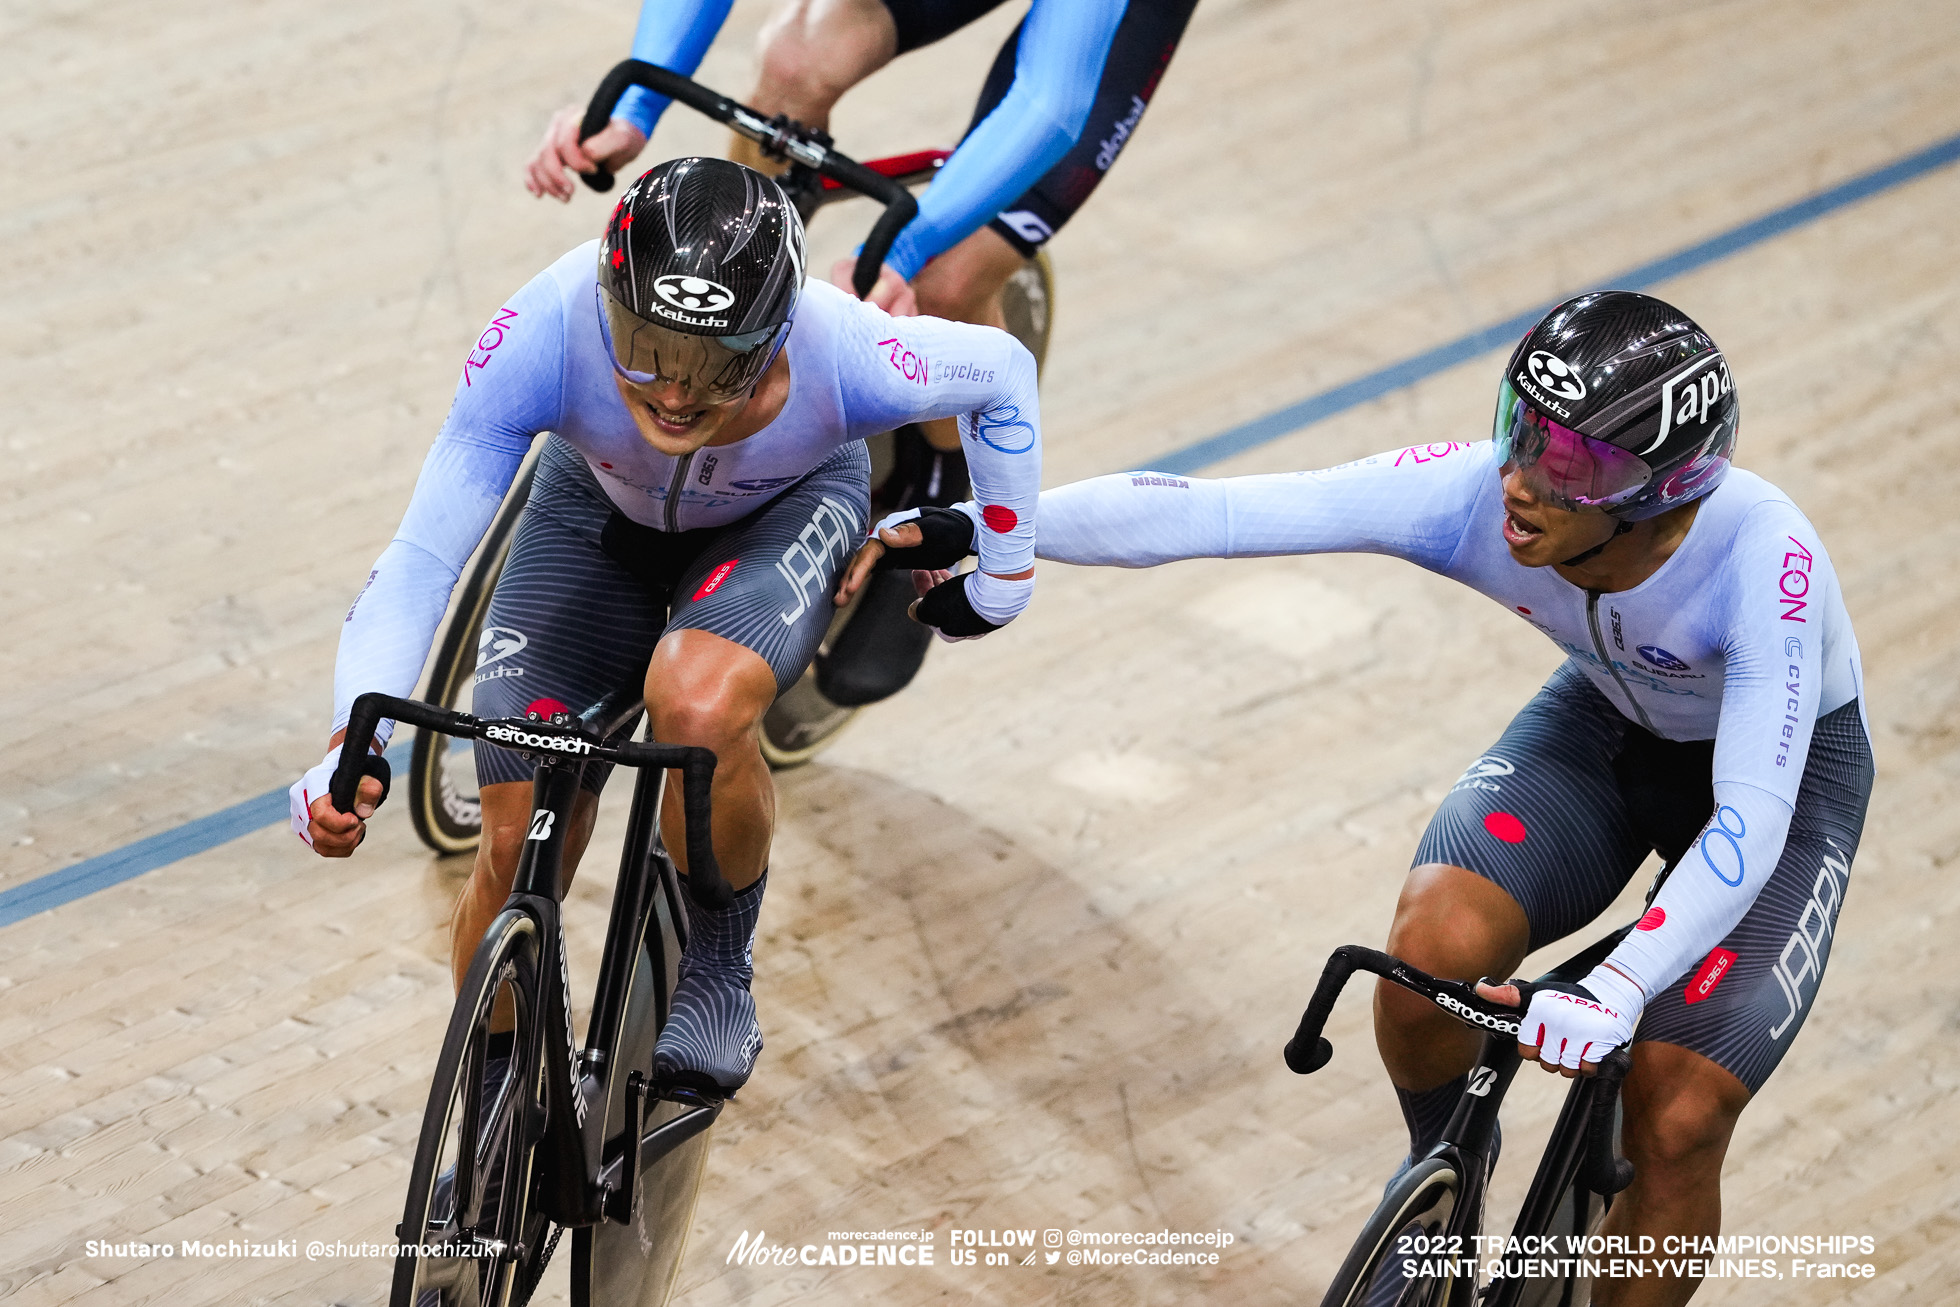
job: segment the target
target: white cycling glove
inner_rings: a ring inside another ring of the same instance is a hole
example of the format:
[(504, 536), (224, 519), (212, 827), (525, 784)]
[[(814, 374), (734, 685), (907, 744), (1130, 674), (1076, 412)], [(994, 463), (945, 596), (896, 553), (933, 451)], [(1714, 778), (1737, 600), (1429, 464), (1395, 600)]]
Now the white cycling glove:
[[(311, 847), (313, 842), (308, 833), (312, 804), (329, 791), (331, 778), (342, 754), (342, 746), (335, 745), (327, 754), (321, 763), (310, 769), (289, 789), (289, 813), (293, 831)], [(375, 810), (386, 800), (391, 784), (391, 770), (384, 756), (376, 754), (368, 758), (363, 777), (372, 776), (380, 780), (383, 792), (374, 805)]]
[(329, 751), (321, 763), (310, 769), (289, 789), (289, 809), (292, 829), (310, 848), (313, 842), (308, 833), (311, 803), (328, 791), (331, 776), (337, 765), (342, 749), (337, 745)]
[(1518, 1042), (1525, 1047), (1537, 1047), (1542, 1064), (1578, 1071), (1583, 1063), (1597, 1063), (1615, 1048), (1629, 1042), (1646, 998), (1640, 987), (1617, 971), (1601, 966), (1589, 973), (1577, 988), (1585, 992), (1578, 994), (1545, 988), (1536, 992), (1519, 1030)]

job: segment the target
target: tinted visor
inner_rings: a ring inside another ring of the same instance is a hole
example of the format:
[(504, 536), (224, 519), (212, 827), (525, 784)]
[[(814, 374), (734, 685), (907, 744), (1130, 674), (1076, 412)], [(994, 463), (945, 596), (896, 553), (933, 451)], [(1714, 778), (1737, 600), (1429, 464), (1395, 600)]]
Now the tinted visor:
[(750, 391), (773, 360), (790, 329), (790, 322), (743, 335), (714, 336), (683, 333), (641, 318), (617, 302), (603, 287), (594, 285), (600, 329), (615, 373), (629, 382), (640, 385), (678, 384), (698, 402), (713, 404), (729, 402)]
[(1507, 377), (1501, 387), (1493, 433), (1497, 456), (1504, 469), (1534, 469), (1555, 505), (1566, 509), (1611, 507), (1633, 498), (1648, 484), (1652, 474), (1647, 464), (1632, 453), (1560, 425), (1517, 393)]

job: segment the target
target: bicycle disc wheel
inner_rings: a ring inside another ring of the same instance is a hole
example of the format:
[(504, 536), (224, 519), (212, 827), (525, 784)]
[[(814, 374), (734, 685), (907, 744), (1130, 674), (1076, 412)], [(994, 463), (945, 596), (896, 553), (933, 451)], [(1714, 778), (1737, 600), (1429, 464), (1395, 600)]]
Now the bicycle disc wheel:
[[(699, 1134), (641, 1171), (633, 1225), (605, 1222), (573, 1232), (572, 1307), (661, 1307), (668, 1300), (680, 1268), (708, 1150), (709, 1133)], [(624, 1128), (628, 1102), (623, 1087), (631, 1071), (651, 1075), (653, 1049), (675, 980), (681, 940), (675, 926), (672, 873), (663, 871), (663, 892), (656, 896), (655, 917), (645, 946), (640, 951), (624, 1009), (614, 1092), (610, 1094), (606, 1138), (613, 1138)], [(648, 1111), (648, 1130), (679, 1115), (683, 1108), (663, 1100)]]
[[(1611, 1202), (1576, 1183), (1561, 1198), (1553, 1223), (1547, 1233), (1555, 1237), (1561, 1250), (1568, 1248), (1567, 1237), (1582, 1238), (1596, 1233)], [(1591, 1302), (1591, 1278), (1575, 1273), (1567, 1276), (1535, 1277), (1524, 1279), (1511, 1302), (1517, 1307), (1584, 1307)]]
[(1448, 1259), (1397, 1245), (1406, 1238), (1432, 1238), (1447, 1231), (1461, 1194), (1462, 1179), (1454, 1163), (1446, 1158), (1426, 1158), (1397, 1178), (1369, 1219), (1322, 1300), (1322, 1307), (1445, 1307), (1463, 1276), (1435, 1271)]
[(1039, 371), (1044, 365), (1053, 323), (1055, 299), (1055, 281), (1052, 265), (1046, 251), (1042, 250), (1011, 277), (1003, 288), (1002, 308), (1007, 330), (1028, 349), (1035, 359)]
[[(477, 552), (464, 581), (452, 617), (437, 642), (437, 652), (423, 699), (447, 707), (469, 711), (479, 652), (479, 636), (497, 579), (506, 559), (535, 475), (536, 453), (528, 457)], [(447, 856), (474, 851), (481, 834), (481, 812), (471, 745), (430, 730), (416, 731), (409, 772), (408, 800), (411, 819), (418, 836), (436, 853)]]
[[(518, 1307), (535, 1281), (544, 1222), (528, 1210), (540, 1076), (528, 1050), (537, 1016), (538, 942), (536, 923), (523, 913), (508, 909), (496, 919), (478, 950), (454, 1007), (430, 1092), (411, 1173), (391, 1291), (391, 1307)], [(517, 1017), (508, 1060), (499, 1071), (489, 1060), (491, 1012), (502, 998)]]

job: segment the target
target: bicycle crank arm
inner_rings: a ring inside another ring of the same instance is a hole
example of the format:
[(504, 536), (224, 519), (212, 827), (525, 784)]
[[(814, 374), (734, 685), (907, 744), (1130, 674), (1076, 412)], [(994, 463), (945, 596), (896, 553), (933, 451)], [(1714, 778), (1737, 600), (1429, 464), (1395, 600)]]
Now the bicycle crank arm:
[(635, 1181), (645, 1164), (643, 1140), (649, 1095), (648, 1080), (642, 1072), (634, 1071), (629, 1078), (625, 1128), (618, 1142), (607, 1149), (607, 1158), (601, 1169), (598, 1183), (604, 1219), (631, 1226), (636, 1218), (638, 1187)]
[[(690, 1095), (686, 1101), (690, 1110), (647, 1131), (645, 1123), (650, 1103), (664, 1099), (652, 1092), (645, 1078), (636, 1071), (629, 1080), (629, 1101), (624, 1132), (608, 1149), (596, 1183), (604, 1219), (630, 1226), (637, 1218), (638, 1175), (711, 1126), (724, 1105), (720, 1100), (696, 1100)], [(627, 1140), (638, 1140), (636, 1150)]]
[(672, 1120), (661, 1124), (645, 1134), (640, 1141), (641, 1164), (643, 1168), (654, 1164), (689, 1140), (705, 1132), (714, 1123), (724, 1105), (721, 1101), (712, 1104), (695, 1106)]

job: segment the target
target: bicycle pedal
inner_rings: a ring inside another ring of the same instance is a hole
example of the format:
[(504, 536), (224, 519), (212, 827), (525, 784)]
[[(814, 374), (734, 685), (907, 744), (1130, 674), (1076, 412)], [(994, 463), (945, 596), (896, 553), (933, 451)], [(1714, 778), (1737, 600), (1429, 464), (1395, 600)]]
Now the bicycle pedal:
[(715, 1108), (736, 1098), (736, 1091), (726, 1090), (701, 1073), (684, 1071), (656, 1080), (653, 1084), (652, 1098), (698, 1108)]

